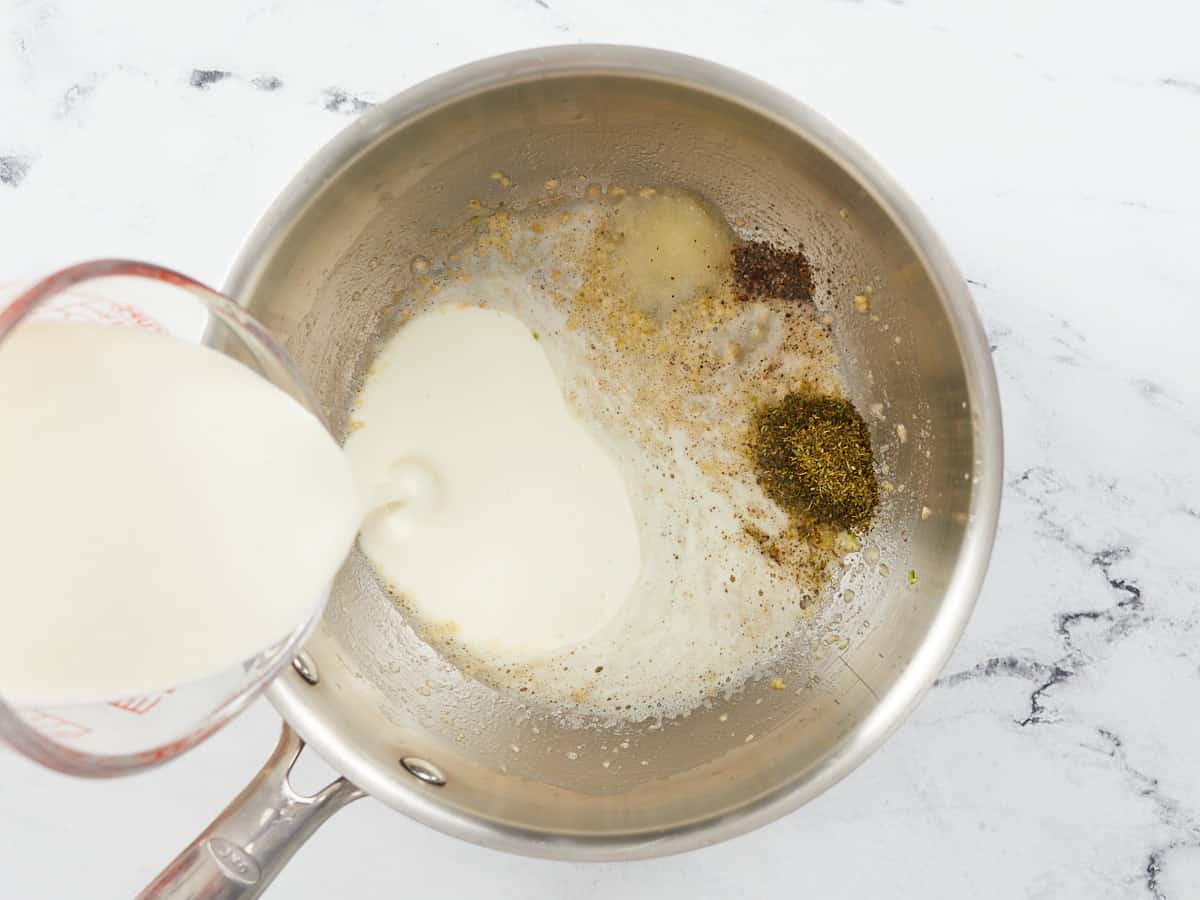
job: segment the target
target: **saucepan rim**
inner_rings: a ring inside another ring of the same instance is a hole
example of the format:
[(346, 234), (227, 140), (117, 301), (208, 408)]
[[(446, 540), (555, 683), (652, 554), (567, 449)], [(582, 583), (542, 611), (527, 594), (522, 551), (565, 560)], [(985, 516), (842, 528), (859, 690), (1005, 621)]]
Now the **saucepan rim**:
[(815, 146), (846, 171), (886, 211), (914, 249), (939, 294), (961, 352), (974, 428), (976, 458), (969, 516), (958, 558), (936, 615), (907, 668), (833, 755), (808, 774), (730, 813), (642, 833), (611, 835), (549, 834), (496, 822), (439, 801), (438, 788), (402, 776), (399, 766), (385, 771), (356, 752), (303, 696), (304, 682), (291, 676), (277, 679), (267, 693), (280, 714), (326, 761), (364, 791), (426, 825), (475, 843), (526, 855), (577, 860), (615, 860), (659, 856), (715, 843), (764, 825), (822, 793), (867, 759), (912, 711), (946, 663), (966, 625), (983, 582), (998, 522), (1002, 481), (1002, 432), (999, 394), (985, 332), (961, 274), (925, 217), (879, 165), (829, 122), (793, 98), (753, 78), (708, 61), (661, 50), (613, 45), (577, 45), (526, 50), (475, 62), (434, 77), (369, 110), (326, 145), (291, 181), (244, 242), (224, 282), (224, 293), (240, 302), (258, 264), (329, 179), (381, 137), (439, 108), (489, 90), (530, 81), (586, 75), (646, 79), (716, 96), (782, 125)]

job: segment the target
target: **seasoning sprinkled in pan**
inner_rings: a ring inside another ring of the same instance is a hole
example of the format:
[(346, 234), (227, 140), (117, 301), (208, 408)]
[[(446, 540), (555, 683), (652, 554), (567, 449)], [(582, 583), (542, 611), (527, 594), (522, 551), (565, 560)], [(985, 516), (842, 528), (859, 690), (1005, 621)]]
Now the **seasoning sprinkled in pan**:
[(879, 494), (868, 427), (849, 401), (840, 398), (792, 393), (776, 404), (758, 412), (750, 439), (759, 483), (766, 494), (788, 512), (845, 529), (866, 529), (877, 506)]
[(787, 250), (764, 241), (751, 241), (735, 247), (733, 251), (733, 273), (736, 286), (743, 297), (761, 297), (785, 300), (811, 300), (813, 291), (813, 273), (808, 260), (800, 250)]

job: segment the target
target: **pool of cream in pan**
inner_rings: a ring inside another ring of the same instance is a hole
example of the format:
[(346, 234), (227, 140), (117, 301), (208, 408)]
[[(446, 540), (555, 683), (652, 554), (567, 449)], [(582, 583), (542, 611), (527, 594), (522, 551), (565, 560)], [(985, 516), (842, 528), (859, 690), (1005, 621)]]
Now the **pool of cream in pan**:
[[(826, 329), (810, 305), (737, 297), (727, 270), (732, 237), (723, 221), (690, 194), (649, 191), (616, 204), (584, 202), (518, 216), (497, 213), (406, 301), (400, 327), (378, 352), (354, 406), (346, 447), (366, 484), (403, 480), (414, 496), (367, 525), (360, 545), (418, 633), (463, 672), (527, 702), (603, 720), (632, 721), (680, 715), (770, 669), (783, 654), (807, 648), (837, 554), (793, 545), (786, 565), (770, 564), (753, 534), (785, 535), (787, 519), (758, 489), (744, 446), (754, 406), (802, 386), (836, 392), (836, 358)], [(558, 391), (561, 410), (546, 393), (551, 380)]]

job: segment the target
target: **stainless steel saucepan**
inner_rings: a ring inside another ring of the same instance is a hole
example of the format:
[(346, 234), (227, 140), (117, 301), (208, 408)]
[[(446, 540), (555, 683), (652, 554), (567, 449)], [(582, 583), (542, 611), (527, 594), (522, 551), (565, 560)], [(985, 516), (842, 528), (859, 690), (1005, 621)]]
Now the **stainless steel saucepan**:
[[(848, 392), (862, 410), (873, 409), (872, 436), (892, 484), (862, 564), (850, 568), (837, 601), (847, 646), (818, 639), (793, 656), (781, 691), (753, 681), (737, 697), (717, 697), (687, 718), (605, 731), (574, 727), (462, 676), (418, 640), (357, 553), (337, 578), (328, 609), (300, 659), (269, 691), (286, 724), (277, 752), (247, 789), (147, 890), (148, 896), (255, 897), (303, 841), (338, 807), (365, 793), (435, 828), (479, 844), (528, 855), (579, 860), (623, 860), (673, 853), (713, 843), (762, 825), (814, 798), (861, 763), (911, 711), (947, 659), (974, 605), (993, 541), (1001, 489), (1001, 412), (987, 343), (962, 278), (924, 218), (884, 172), (842, 134), (802, 104), (752, 79), (697, 59), (652, 50), (599, 46), (575, 46), (523, 52), (476, 63), (433, 79), (367, 112), (322, 150), (292, 182), (251, 235), (229, 275), (225, 289), (282, 340), (337, 429), (345, 427), (347, 409), (395, 304), (413, 280), (412, 259), (443, 254), (445, 233), (464, 221), (468, 199), (514, 207), (544, 195), (543, 182), (676, 186), (699, 192), (733, 220), (786, 243), (803, 242), (823, 283), (818, 300), (832, 318)], [(297, 797), (286, 780), (302, 738), (345, 777), (313, 797)], [(871, 284), (869, 315), (851, 301)]]

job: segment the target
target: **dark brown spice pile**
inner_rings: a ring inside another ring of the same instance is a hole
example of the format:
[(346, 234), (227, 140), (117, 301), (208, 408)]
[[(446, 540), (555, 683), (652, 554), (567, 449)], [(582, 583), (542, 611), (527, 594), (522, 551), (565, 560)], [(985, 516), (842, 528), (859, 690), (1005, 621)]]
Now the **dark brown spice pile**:
[(789, 513), (845, 529), (862, 529), (868, 526), (879, 500), (868, 427), (849, 401), (840, 398), (792, 393), (775, 405), (762, 409), (755, 418), (751, 440), (759, 484), (767, 495)]
[(743, 298), (752, 297), (767, 297), (784, 300), (811, 300), (813, 291), (813, 274), (809, 262), (800, 250), (786, 250), (767, 242), (751, 241), (736, 246), (733, 251), (733, 270), (735, 283)]

